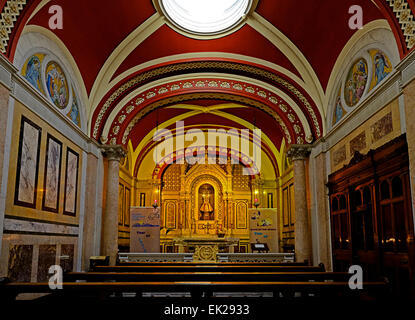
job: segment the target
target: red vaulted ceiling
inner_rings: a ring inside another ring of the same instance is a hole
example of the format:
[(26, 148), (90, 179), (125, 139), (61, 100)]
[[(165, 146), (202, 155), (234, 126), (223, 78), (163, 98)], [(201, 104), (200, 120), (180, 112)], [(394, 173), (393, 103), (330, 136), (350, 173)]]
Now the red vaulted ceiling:
[[(51, 5), (56, 4), (62, 6), (64, 14), (64, 30), (53, 30), (73, 55), (80, 69), (88, 92), (90, 91), (97, 75), (108, 57), (119, 44), (135, 29), (156, 12), (151, 0), (70, 0), (58, 0), (49, 2), (27, 23), (48, 28), (48, 21), (50, 17), (48, 10)], [(340, 52), (355, 31), (350, 30), (348, 26), (348, 10), (351, 5), (362, 5), (364, 12), (364, 23), (385, 18), (371, 0), (260, 0), (256, 11), (280, 30), (299, 48), (315, 70), (324, 89), (325, 88), (333, 66)], [(118, 69), (117, 74), (137, 65), (153, 59), (180, 53), (199, 52), (223, 52), (241, 54), (270, 61), (283, 67), (296, 74), (299, 74), (288, 60), (278, 49), (251, 27), (246, 25), (234, 34), (215, 40), (195, 40), (184, 37), (166, 26), (160, 28), (131, 53)]]

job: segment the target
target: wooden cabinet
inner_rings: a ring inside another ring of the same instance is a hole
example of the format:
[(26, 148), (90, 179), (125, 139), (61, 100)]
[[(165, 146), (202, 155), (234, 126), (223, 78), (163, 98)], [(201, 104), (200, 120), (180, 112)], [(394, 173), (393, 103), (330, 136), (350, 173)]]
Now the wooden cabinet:
[(403, 296), (414, 295), (414, 270), (415, 264), (414, 227), (411, 200), (408, 152), (405, 136), (403, 135), (380, 148), (369, 152), (366, 156), (356, 153), (348, 166), (330, 175), (328, 184), (330, 199), (333, 261), (335, 271), (346, 271), (350, 265), (356, 264), (362, 266), (368, 279), (373, 279), (382, 276), (387, 276), (392, 283), (395, 294)]

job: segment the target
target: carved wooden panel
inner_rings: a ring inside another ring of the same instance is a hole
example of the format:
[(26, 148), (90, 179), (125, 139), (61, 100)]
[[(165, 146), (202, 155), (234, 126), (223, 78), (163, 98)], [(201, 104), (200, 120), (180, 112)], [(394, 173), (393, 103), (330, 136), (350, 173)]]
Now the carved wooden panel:
[(166, 201), (165, 209), (166, 223), (166, 228), (170, 228), (175, 229), (176, 227), (176, 213), (177, 205), (176, 201)]
[(247, 217), (248, 205), (248, 201), (246, 200), (237, 200), (236, 203), (236, 215), (237, 229), (243, 229), (247, 228)]

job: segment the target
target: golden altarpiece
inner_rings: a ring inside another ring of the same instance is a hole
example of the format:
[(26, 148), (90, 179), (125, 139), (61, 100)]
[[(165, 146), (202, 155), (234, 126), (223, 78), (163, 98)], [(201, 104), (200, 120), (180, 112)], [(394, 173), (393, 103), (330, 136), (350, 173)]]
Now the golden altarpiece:
[(252, 205), (254, 190), (259, 180), (243, 174), (243, 166), (238, 164), (231, 164), (229, 160), (227, 164), (172, 164), (164, 172), (159, 182), (161, 206), (161, 237), (160, 242), (162, 252), (195, 252), (195, 260), (210, 260), (215, 258), (217, 252), (248, 252), (249, 236), (248, 210)]

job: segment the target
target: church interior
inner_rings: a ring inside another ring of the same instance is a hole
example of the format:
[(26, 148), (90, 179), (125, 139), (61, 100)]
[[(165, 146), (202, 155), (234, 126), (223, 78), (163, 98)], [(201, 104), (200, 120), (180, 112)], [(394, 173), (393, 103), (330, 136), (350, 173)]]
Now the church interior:
[[(203, 298), (225, 292), (273, 292), (274, 297), (298, 300), (339, 298), (415, 300), (415, 244), (414, 236), (415, 176), (415, 0), (116, 0), (4, 0), (0, 2), (0, 279), (0, 296), (13, 300), (41, 300), (54, 295), (63, 281), (63, 292), (72, 297), (86, 293), (102, 299), (131, 292), (144, 296), (155, 291), (171, 296), (178, 292), (203, 293)], [(349, 284), (353, 276), (365, 285), (360, 291)]]

